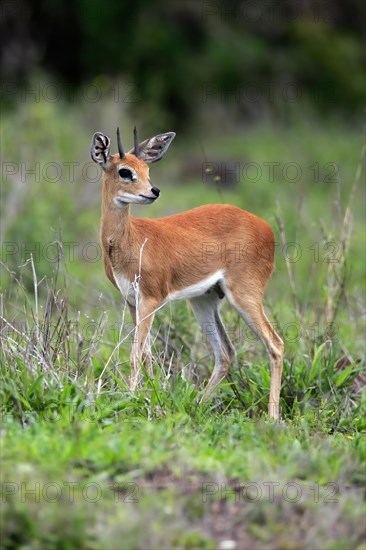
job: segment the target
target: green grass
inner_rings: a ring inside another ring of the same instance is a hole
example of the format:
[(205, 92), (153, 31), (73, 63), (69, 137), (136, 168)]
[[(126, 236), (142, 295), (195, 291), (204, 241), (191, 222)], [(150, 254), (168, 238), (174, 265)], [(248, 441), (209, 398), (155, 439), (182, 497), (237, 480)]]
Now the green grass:
[[(140, 393), (133, 395), (126, 388), (128, 370), (126, 345), (113, 360), (113, 343), (104, 339), (109, 325), (101, 321), (96, 337), (82, 343), (69, 328), (77, 324), (62, 307), (64, 298), (50, 291), (44, 314), (22, 334), (8, 334), (2, 341), (2, 500), (3, 547), (60, 548), (216, 548), (220, 541), (235, 540), (238, 548), (361, 548), (363, 538), (362, 521), (364, 490), (366, 393), (361, 391), (363, 367), (356, 363), (341, 365), (339, 344), (326, 341), (316, 347), (308, 361), (299, 351), (295, 360), (285, 362), (281, 402), (282, 420), (279, 424), (267, 421), (266, 409), (269, 392), (269, 377), (267, 361), (250, 360), (254, 350), (239, 354), (230, 382), (225, 382), (210, 403), (198, 404), (200, 385), (193, 383), (197, 369), (174, 360), (174, 351), (181, 343), (175, 334), (183, 333), (188, 342), (197, 340), (183, 303), (170, 326), (172, 337), (165, 345), (172, 348), (173, 370), (169, 368), (170, 352), (165, 359), (156, 351), (155, 380), (146, 379)], [(207, 354), (197, 363), (212, 364)], [(50, 302), (55, 311), (49, 315)], [(304, 528), (297, 529), (300, 519)]]
[[(310, 427), (306, 417), (287, 424), (273, 425), (260, 420), (249, 422), (246, 415), (238, 411), (223, 415), (209, 409), (192, 416), (181, 413), (168, 413), (153, 422), (141, 419), (140, 414), (117, 415), (113, 421), (91, 420), (89, 415), (72, 413), (72, 424), (65, 415), (54, 423), (38, 421), (23, 427), (8, 418), (4, 431), (3, 478), (6, 482), (3, 500), (4, 548), (13, 548), (14, 541), (35, 547), (46, 547), (53, 538), (59, 547), (132, 548), (159, 547), (216, 548), (215, 539), (220, 540), (220, 529), (215, 529), (213, 518), (228, 523), (222, 530), (228, 530), (238, 545), (246, 541), (260, 547), (361, 548), (364, 468), (364, 447), (359, 435), (350, 439), (344, 434), (329, 435)], [(310, 531), (305, 535), (298, 528), (299, 518)]]
[[(275, 230), (277, 243), (276, 269), (266, 292), (265, 309), (285, 341), (285, 359), (281, 397), (282, 422), (273, 424), (267, 417), (270, 378), (268, 361), (260, 343), (247, 331), (235, 312), (224, 303), (221, 312), (237, 353), (230, 377), (207, 404), (197, 404), (214, 363), (187, 303), (176, 303), (158, 312), (153, 329), (154, 381), (145, 377), (139, 395), (128, 392), (129, 358), (131, 323), (120, 298), (105, 278), (101, 261), (87, 261), (82, 251), (89, 242), (98, 242), (100, 184), (83, 179), (82, 170), (77, 171), (74, 182), (24, 179), (17, 173), (5, 180), (2, 221), (5, 232), (2, 274), (1, 314), (2, 500), (2, 548), (173, 548), (364, 549), (363, 525), (366, 451), (364, 439), (366, 413), (364, 331), (364, 252), (362, 171), (358, 173), (362, 142), (360, 133), (335, 120), (325, 123), (299, 116), (292, 126), (275, 128), (266, 123), (226, 136), (206, 138), (204, 145), (206, 159), (217, 163), (243, 160), (259, 164), (278, 162), (280, 167), (271, 183), (264, 173), (256, 184), (241, 178), (235, 190), (228, 190), (223, 183), (204, 184), (200, 170), (204, 159), (196, 139), (178, 140), (163, 162), (152, 169), (152, 179), (163, 191), (157, 204), (136, 214), (154, 217), (211, 202), (232, 202), (269, 220)], [(101, 128), (113, 135), (119, 114), (116, 104), (103, 104), (97, 116), (89, 107), (41, 103), (21, 106), (4, 118), (4, 154), (8, 162), (74, 162), (87, 163), (91, 132)], [(303, 168), (300, 180), (293, 184), (282, 177), (282, 166), (293, 161)], [(292, 263), (283, 252), (288, 242), (295, 242), (301, 247), (301, 259)], [(324, 181), (326, 163), (336, 163), (339, 169), (335, 181)], [(51, 243), (59, 261), (51, 261), (43, 251)], [(329, 243), (335, 243), (336, 263), (329, 262)], [(310, 168), (317, 161), (322, 169), (317, 182)], [(21, 129), (23, 143), (19, 155), (15, 146)], [(188, 167), (198, 162), (199, 174)], [(71, 255), (70, 243), (76, 243)]]

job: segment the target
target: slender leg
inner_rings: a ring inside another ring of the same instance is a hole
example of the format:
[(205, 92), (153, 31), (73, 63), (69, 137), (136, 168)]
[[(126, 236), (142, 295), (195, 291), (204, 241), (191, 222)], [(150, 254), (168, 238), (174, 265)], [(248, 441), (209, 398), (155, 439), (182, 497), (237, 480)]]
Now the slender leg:
[(210, 343), (213, 349), (215, 360), (215, 364), (213, 372), (205, 390), (202, 400), (206, 400), (210, 396), (217, 386), (225, 377), (233, 360), (235, 353), (233, 347), (222, 323), (219, 314), (218, 306), (219, 300), (217, 294), (211, 290), (211, 292), (199, 297), (190, 300), (191, 305), (197, 320)]
[(281, 379), (282, 375), (284, 345), (282, 340), (275, 331), (265, 315), (262, 304), (262, 296), (255, 299), (253, 295), (244, 296), (237, 291), (231, 288), (231, 292), (227, 293), (227, 297), (230, 302), (237, 310), (241, 316), (248, 325), (258, 336), (266, 348), (270, 361), (271, 373), (270, 394), (268, 410), (268, 414), (270, 418), (276, 419), (280, 418), (279, 404), (280, 400)]
[[(150, 375), (150, 371), (152, 368), (151, 361), (150, 338), (150, 329), (146, 338), (145, 344), (143, 345), (141, 358), (144, 364), (146, 358), (146, 366)], [(129, 308), (135, 329), (134, 336), (134, 342), (136, 343), (138, 339), (136, 332), (137, 317), (136, 314), (136, 306), (129, 304)], [(154, 318), (154, 314), (151, 314), (151, 321), (150, 328), (151, 328), (152, 323)], [(140, 321), (144, 317), (139, 316)], [(137, 347), (136, 350), (137, 352)]]
[(146, 366), (149, 376), (153, 376), (150, 345), (150, 331), (154, 316), (153, 312), (157, 309), (158, 305), (155, 301), (149, 301), (145, 300), (140, 302), (139, 306), (138, 317), (136, 314), (136, 308), (133, 306), (129, 306), (131, 314), (135, 327), (134, 341), (132, 346), (130, 358), (131, 373), (130, 390), (134, 391), (139, 383), (140, 365), (141, 363)]

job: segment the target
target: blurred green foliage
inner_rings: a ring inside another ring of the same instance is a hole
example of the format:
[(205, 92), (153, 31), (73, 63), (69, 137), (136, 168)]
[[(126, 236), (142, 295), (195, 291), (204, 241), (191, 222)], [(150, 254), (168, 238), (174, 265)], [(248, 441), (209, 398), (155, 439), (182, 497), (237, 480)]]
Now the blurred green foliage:
[[(133, 95), (142, 101), (131, 101), (137, 115), (151, 122), (164, 112), (165, 122), (180, 130), (199, 122), (198, 114), (203, 103), (223, 99), (234, 106), (235, 117), (241, 119), (256, 118), (261, 111), (278, 111), (289, 86), (315, 106), (318, 113), (340, 110), (346, 114), (357, 113), (363, 102), (366, 82), (364, 73), (365, 51), (363, 47), (361, 22), (365, 14), (365, 4), (356, 0), (344, 3), (340, 0), (299, 2), (284, 0), (280, 2), (223, 0), (182, 1), (158, 0), (152, 3), (145, 0), (109, 0), (104, 5), (90, 0), (77, 0), (65, 7), (61, 0), (44, 0), (34, 3), (29, 0), (17, 0), (17, 11), (8, 3), (3, 12), (3, 45), (10, 53), (4, 57), (0, 67), (4, 81), (26, 81), (40, 68), (58, 80), (79, 88), (87, 82), (100, 84), (101, 78), (113, 88), (116, 77), (122, 76), (134, 89)], [(259, 102), (237, 100), (237, 95), (260, 95)], [(23, 20), (13, 21), (21, 8)]]

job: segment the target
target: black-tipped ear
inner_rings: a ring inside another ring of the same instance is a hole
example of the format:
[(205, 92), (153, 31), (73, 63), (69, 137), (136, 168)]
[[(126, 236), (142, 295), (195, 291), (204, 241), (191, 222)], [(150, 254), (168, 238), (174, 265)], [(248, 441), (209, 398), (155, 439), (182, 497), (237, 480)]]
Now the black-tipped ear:
[[(176, 134), (173, 132), (168, 132), (166, 133), (157, 135), (140, 143), (138, 147), (139, 149), (139, 157), (147, 163), (151, 163), (159, 161), (163, 156), (165, 154)], [(133, 153), (135, 148), (128, 152)]]
[(101, 132), (95, 132), (92, 139), (91, 150), (91, 157), (93, 161), (100, 164), (104, 166), (107, 164), (110, 157), (110, 138)]

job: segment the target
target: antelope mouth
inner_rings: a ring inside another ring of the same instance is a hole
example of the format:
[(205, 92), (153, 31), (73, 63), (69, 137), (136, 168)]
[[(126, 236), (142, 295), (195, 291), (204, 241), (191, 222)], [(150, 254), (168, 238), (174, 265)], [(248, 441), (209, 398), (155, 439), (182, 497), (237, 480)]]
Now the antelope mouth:
[(153, 196), (149, 197), (141, 194), (137, 195), (126, 193), (122, 194), (124, 195), (118, 195), (114, 197), (113, 201), (116, 207), (120, 208), (128, 204), (151, 204), (155, 201), (157, 197)]
[(148, 196), (141, 194), (139, 196), (151, 202), (153, 202), (159, 197), (155, 196)]

